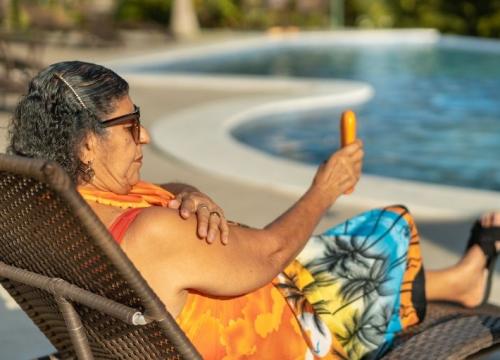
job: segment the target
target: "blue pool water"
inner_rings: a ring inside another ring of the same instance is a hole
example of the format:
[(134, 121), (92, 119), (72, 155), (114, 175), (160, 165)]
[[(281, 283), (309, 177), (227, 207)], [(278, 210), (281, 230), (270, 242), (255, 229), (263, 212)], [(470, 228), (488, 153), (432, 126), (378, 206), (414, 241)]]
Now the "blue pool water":
[[(151, 66), (142, 71), (192, 72), (329, 79), (333, 78), (359, 80), (371, 84), (376, 92), (373, 99), (357, 108), (360, 137), (364, 140), (366, 152), (364, 171), (368, 173), (399, 178), (486, 189), (500, 190), (500, 53), (463, 50), (433, 45), (402, 44), (398, 45), (380, 45), (290, 46), (226, 54), (172, 64)], [(274, 155), (314, 164), (322, 162), (338, 145), (337, 121), (341, 110), (332, 108), (328, 110), (285, 113), (274, 115), (244, 124), (233, 130), (233, 135), (240, 141)]]

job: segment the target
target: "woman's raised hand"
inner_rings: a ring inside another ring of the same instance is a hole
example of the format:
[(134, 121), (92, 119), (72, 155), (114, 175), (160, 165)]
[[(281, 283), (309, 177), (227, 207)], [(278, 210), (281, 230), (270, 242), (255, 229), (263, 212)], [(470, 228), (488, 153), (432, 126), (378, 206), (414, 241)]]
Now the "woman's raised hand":
[(355, 142), (340, 149), (331, 155), (324, 163), (319, 166), (312, 184), (312, 188), (320, 190), (328, 204), (326, 205), (331, 205), (340, 195), (353, 188), (360, 178), (364, 154), (362, 141), (358, 139)]
[(229, 227), (223, 211), (210, 197), (198, 191), (182, 191), (176, 195), (175, 199), (169, 202), (169, 208), (175, 209), (179, 209), (180, 215), (186, 219), (196, 212), (197, 220), (197, 233), (200, 238), (205, 239), (208, 243), (212, 243), (216, 238), (219, 231), (222, 244), (227, 244), (229, 236)]

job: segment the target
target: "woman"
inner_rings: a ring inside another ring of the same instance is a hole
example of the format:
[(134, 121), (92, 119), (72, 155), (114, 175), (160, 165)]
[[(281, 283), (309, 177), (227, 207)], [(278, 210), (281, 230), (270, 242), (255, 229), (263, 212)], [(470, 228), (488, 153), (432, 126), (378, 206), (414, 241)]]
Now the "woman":
[(339, 196), (355, 185), (360, 176), (363, 156), (362, 142), (358, 141), (336, 152), (320, 166), (309, 189), (290, 209), (262, 229), (254, 229), (226, 222), (222, 210), (206, 196), (182, 184), (171, 184), (170, 191), (139, 181), (143, 146), (149, 142), (149, 134), (140, 124), (139, 111), (128, 94), (128, 84), (114, 72), (98, 65), (74, 61), (51, 65), (34, 78), (15, 111), (10, 131), (10, 153), (52, 159), (65, 168), (86, 200), (167, 307), (205, 358), (294, 359), (377, 358), (387, 350), (395, 333), (423, 320), (426, 300), (449, 300), (471, 307), (486, 301), (489, 281), (486, 277), (496, 257), (496, 243), (478, 223), (464, 256), (454, 267), (438, 271), (423, 271), (418, 234), (408, 210), (400, 206), (366, 212), (317, 236), (311, 235), (320, 218)]

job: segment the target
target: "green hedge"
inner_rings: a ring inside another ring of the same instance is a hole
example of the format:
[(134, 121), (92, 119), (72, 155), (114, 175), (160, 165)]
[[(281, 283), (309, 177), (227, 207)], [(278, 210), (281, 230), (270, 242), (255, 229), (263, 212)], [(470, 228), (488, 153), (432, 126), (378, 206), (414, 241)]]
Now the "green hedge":
[[(500, 37), (500, 0), (327, 0), (319, 1), (315, 11), (298, 11), (299, 0), (289, 0), (284, 7), (277, 9), (269, 8), (267, 0), (194, 0), (199, 20), (203, 28), (264, 29), (273, 26), (298, 26), (304, 28), (330, 28), (332, 15), (328, 12), (333, 1), (342, 1), (345, 9), (345, 25), (352, 27), (372, 28), (411, 27), (432, 27), (446, 33), (491, 37)], [(116, 16), (117, 20), (122, 23), (154, 23), (167, 27), (169, 20), (172, 0), (120, 0)]]
[[(257, 29), (264, 29), (274, 26), (299, 26), (309, 28), (329, 27), (328, 0), (323, 0), (325, 5), (318, 9), (322, 11), (310, 12), (302, 12), (296, 11), (294, 1), (292, 0), (286, 8), (273, 10), (266, 6), (268, 0), (192, 0), (195, 5), (200, 25), (205, 28)], [(169, 22), (172, 0), (118, 0), (116, 19), (119, 24), (130, 26), (148, 23), (167, 27)]]
[(348, 24), (352, 26), (371, 27), (429, 27), (438, 29), (442, 32), (467, 35), (491, 37), (500, 37), (500, 0), (354, 0), (349, 2), (348, 17)]
[[(270, 0), (193, 0), (201, 26), (205, 28), (224, 28), (253, 30), (266, 29), (272, 26), (296, 26), (307, 29), (330, 28), (339, 14), (330, 14), (330, 7), (333, 3), (333, 9), (344, 8), (345, 26), (366, 28), (417, 27), (431, 27), (447, 33), (500, 38), (500, 0), (314, 0), (293, 0), (283, 1), (284, 5), (278, 8), (270, 8)], [(129, 27), (159, 26), (163, 28), (168, 28), (173, 0), (116, 0), (114, 17), (118, 26)], [(79, 22), (78, 10), (85, 7), (86, 0), (3, 0), (11, 2), (10, 14), (0, 14), (0, 21), (5, 22), (8, 15), (10, 26), (15, 29), (30, 27), (31, 21), (23, 10), (23, 6), (39, 6), (47, 11), (55, 8), (66, 12), (66, 17), (78, 26)], [(316, 6), (308, 9), (302, 5), (315, 2)]]

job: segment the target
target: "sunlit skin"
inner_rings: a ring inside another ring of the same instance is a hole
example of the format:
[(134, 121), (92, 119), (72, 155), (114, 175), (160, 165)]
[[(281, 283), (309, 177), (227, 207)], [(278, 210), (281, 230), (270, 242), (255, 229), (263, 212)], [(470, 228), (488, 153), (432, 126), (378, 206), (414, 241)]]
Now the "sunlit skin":
[[(129, 228), (122, 243), (123, 249), (174, 315), (179, 313), (184, 303), (187, 289), (195, 289), (212, 295), (233, 296), (252, 291), (268, 283), (299, 253), (324, 213), (346, 189), (352, 187), (359, 180), (363, 155), (362, 142), (358, 141), (332, 155), (330, 159), (321, 166), (314, 179), (314, 184), (292, 208), (263, 229), (250, 229), (234, 226), (229, 233), (229, 243), (226, 247), (218, 240), (211, 244), (201, 241), (196, 231), (197, 219), (193, 217), (186, 219), (180, 218), (178, 210), (154, 207), (143, 210)], [(140, 144), (135, 144), (125, 124), (110, 128), (102, 140), (90, 134), (81, 151), (83, 163), (91, 161), (96, 176), (85, 186), (125, 194), (139, 178), (141, 147), (149, 142), (147, 131), (142, 128)], [(123, 210), (99, 204), (89, 203), (105, 225), (109, 226)], [(116, 103), (115, 111), (107, 117), (111, 118), (129, 113), (133, 110), (133, 102), (127, 97)]]
[[(485, 268), (486, 264), (486, 257), (478, 245), (474, 245), (457, 264), (449, 268), (443, 270), (426, 272), (426, 287), (427, 297), (431, 296), (437, 300), (449, 300), (449, 291), (448, 287), (444, 285), (449, 283), (451, 287), (456, 287), (455, 292), (461, 303), (470, 307), (476, 306), (481, 302), (486, 284), (488, 272)], [(480, 220), (483, 227), (500, 226), (500, 212), (490, 212), (483, 215)], [(497, 251), (500, 250), (500, 241), (496, 241), (496, 245)]]
[[(219, 296), (235, 296), (255, 290), (268, 283), (299, 253), (326, 210), (347, 190), (355, 186), (360, 176), (363, 156), (362, 142), (358, 139), (354, 143), (334, 153), (318, 170), (310, 188), (289, 210), (261, 230), (232, 226), (229, 233), (227, 246), (218, 241), (208, 242), (200, 241), (196, 217), (182, 218), (178, 209), (154, 207), (145, 209), (130, 226), (122, 243), (122, 248), (174, 316), (179, 314), (185, 302), (188, 289), (194, 289), (204, 293)], [(126, 124), (108, 128), (104, 140), (89, 134), (81, 153), (83, 162), (91, 161), (96, 176), (86, 186), (125, 195), (140, 178), (142, 146), (150, 142), (149, 133), (142, 127), (140, 143), (135, 144)], [(478, 246), (473, 246), (456, 265), (443, 270), (426, 272), (426, 291), (428, 300), (450, 300), (469, 306), (475, 306), (481, 302), (486, 280), (485, 257)], [(124, 210), (110, 206), (88, 203), (107, 227)], [(132, 100), (127, 96), (116, 103), (115, 111), (108, 118), (130, 113), (134, 109)], [(482, 221), (499, 224), (500, 218), (490, 216)]]
[[(142, 166), (142, 146), (150, 143), (150, 137), (148, 132), (145, 128), (141, 127), (139, 144), (136, 144), (130, 132), (131, 123), (127, 123), (105, 128), (106, 133), (104, 137), (100, 137), (93, 134), (88, 135), (82, 151), (81, 160), (87, 164), (91, 164), (95, 174), (91, 181), (83, 186), (92, 189), (108, 191), (118, 194), (128, 194), (133, 185), (140, 181), (140, 170)], [(182, 184), (167, 184), (168, 189), (176, 194), (176, 198), (168, 206), (173, 209), (179, 209), (182, 217), (186, 219), (196, 213), (198, 224), (198, 236), (211, 244), (218, 236), (220, 230), (222, 243), (227, 243), (228, 233), (228, 226), (222, 210), (206, 195), (189, 186)], [(114, 111), (106, 116), (104, 120), (114, 118), (134, 111), (134, 104), (129, 95), (116, 102)], [(91, 207), (100, 207), (105, 219), (115, 219), (123, 210), (110, 206), (106, 207), (93, 203)], [(212, 211), (217, 211), (218, 216), (211, 215)]]
[[(496, 226), (496, 227), (500, 226), (500, 212), (491, 212), (484, 214), (481, 218), (481, 222), (482, 226), (487, 227)], [(498, 247), (499, 249), (500, 245), (497, 245), (497, 249)]]
[[(150, 143), (149, 133), (142, 126), (141, 131), (140, 143), (136, 144), (133, 139), (128, 128), (131, 124), (123, 124), (106, 128), (107, 133), (103, 140), (93, 134), (88, 135), (87, 142), (82, 157), (83, 162), (87, 163), (90, 161), (95, 174), (94, 179), (86, 186), (101, 190), (110, 191), (117, 194), (125, 194), (129, 193), (133, 185), (137, 183), (140, 179), (140, 171), (142, 164), (142, 145)], [(128, 95), (121, 100), (117, 102), (114, 112), (110, 114), (107, 118), (113, 118), (121, 115), (130, 113), (134, 111), (134, 104)], [(89, 151), (91, 147), (97, 151)]]

